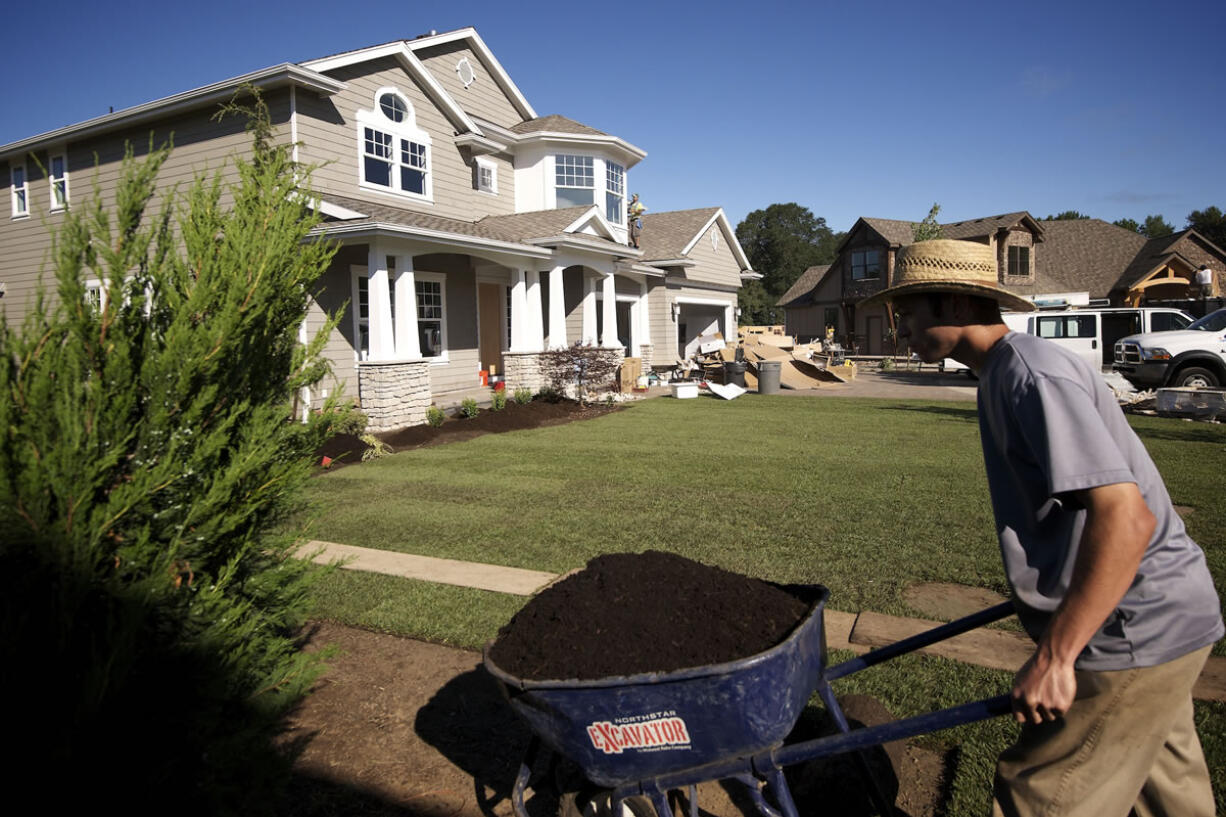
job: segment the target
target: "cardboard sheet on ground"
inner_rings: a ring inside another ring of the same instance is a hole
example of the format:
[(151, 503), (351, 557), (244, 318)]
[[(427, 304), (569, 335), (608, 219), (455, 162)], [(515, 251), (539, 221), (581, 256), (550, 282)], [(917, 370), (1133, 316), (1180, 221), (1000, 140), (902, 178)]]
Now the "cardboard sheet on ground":
[(712, 393), (726, 400), (732, 400), (747, 392), (747, 389), (734, 384), (721, 384), (708, 382), (707, 387)]

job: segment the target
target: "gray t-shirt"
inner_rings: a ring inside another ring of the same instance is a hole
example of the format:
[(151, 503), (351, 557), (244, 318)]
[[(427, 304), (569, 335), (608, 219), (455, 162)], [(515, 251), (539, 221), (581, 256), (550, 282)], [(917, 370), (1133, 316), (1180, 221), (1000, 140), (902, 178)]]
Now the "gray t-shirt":
[(1214, 642), (1224, 634), (1219, 601), (1201, 549), (1189, 538), (1157, 470), (1100, 373), (1058, 345), (1031, 335), (1010, 332), (992, 348), (980, 373), (978, 400), (981, 440), (1004, 565), (1022, 624), (1036, 641), (1068, 589), (1086, 517), (1074, 491), (1122, 482), (1135, 482), (1158, 522), (1135, 579), (1116, 609), (1078, 658), (1077, 668), (1099, 671), (1158, 665)]

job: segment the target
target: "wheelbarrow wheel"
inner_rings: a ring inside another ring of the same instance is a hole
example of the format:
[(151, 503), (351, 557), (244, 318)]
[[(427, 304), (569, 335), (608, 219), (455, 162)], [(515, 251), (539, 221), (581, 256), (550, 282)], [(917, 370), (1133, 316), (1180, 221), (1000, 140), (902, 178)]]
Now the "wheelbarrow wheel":
[[(640, 795), (623, 799), (620, 814), (614, 815), (612, 811), (612, 791), (608, 789), (593, 789), (565, 792), (559, 798), (558, 817), (657, 817), (655, 810), (648, 798)], [(672, 817), (669, 815), (661, 815), (658, 817)]]

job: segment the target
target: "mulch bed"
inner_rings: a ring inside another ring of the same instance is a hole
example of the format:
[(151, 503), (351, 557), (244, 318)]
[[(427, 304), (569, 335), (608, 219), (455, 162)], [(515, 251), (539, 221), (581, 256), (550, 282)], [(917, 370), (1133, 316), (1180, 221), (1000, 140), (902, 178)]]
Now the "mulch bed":
[[(552, 426), (603, 415), (621, 408), (601, 405), (584, 405), (574, 401), (537, 399), (523, 405), (509, 399), (505, 408), (499, 411), (484, 409), (474, 418), (465, 418), (457, 411), (438, 427), (423, 425), (373, 435), (388, 447), (391, 453), (470, 439), (487, 434)], [(346, 434), (332, 437), (316, 453), (320, 459), (327, 457), (330, 461), (329, 468), (361, 462), (363, 453), (370, 447), (356, 435)]]
[(752, 656), (782, 642), (808, 613), (811, 602), (784, 588), (668, 553), (649, 551), (639, 554), (628, 553), (606, 554), (592, 559), (585, 568), (547, 588), (530, 601), (501, 630), (489, 655), (501, 669), (522, 679), (590, 679), (710, 665)]

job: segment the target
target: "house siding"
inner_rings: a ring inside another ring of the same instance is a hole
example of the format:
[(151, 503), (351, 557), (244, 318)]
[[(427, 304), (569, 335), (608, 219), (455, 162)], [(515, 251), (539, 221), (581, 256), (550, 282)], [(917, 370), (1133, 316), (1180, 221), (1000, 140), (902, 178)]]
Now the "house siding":
[[(419, 50), (414, 53), (452, 98), (470, 115), (474, 115), (508, 128), (523, 121), (523, 117), (494, 78), (488, 67), (472, 49), (462, 42), (457, 41)], [(474, 72), (474, 81), (465, 88), (457, 73), (457, 65), (462, 58), (467, 58)]]
[[(741, 268), (719, 224), (715, 221), (701, 235), (688, 254), (688, 258), (697, 264), (686, 271), (686, 280), (700, 283), (737, 287), (741, 285), (740, 276)], [(711, 233), (718, 233), (718, 246), (713, 250), (711, 243)]]
[[(298, 129), (301, 161), (318, 166), (313, 181), (319, 192), (349, 196), (407, 209), (472, 222), (486, 215), (511, 214), (514, 210), (514, 176), (512, 164), (506, 156), (491, 157), (498, 166), (498, 196), (474, 190), (474, 159), (454, 144), (456, 127), (393, 57), (335, 69), (329, 75), (348, 84), (346, 89), (329, 98), (303, 93), (297, 95)], [(360, 148), (356, 112), (376, 107), (375, 93), (382, 87), (396, 87), (411, 103), (417, 127), (429, 134), (432, 202), (360, 186), (359, 162)]]
[[(113, 207), (126, 147), (129, 143), (137, 159), (147, 156), (151, 138), (154, 146), (172, 141), (174, 148), (159, 172), (157, 191), (146, 212), (153, 215), (160, 211), (166, 193), (177, 185), (181, 194), (201, 174), (221, 171), (225, 180), (236, 179), (231, 159), (249, 149), (250, 141), (243, 118), (231, 116), (218, 123), (211, 119), (220, 107), (212, 106), (152, 125), (137, 126), (98, 137), (66, 143), (70, 208), (81, 208), (94, 199), (96, 189), (108, 211)], [(29, 218), (0, 218), (0, 280), (6, 284), (6, 295), (0, 299), (0, 310), (11, 320), (31, 309), (40, 280), (54, 299), (54, 284), (50, 254), (53, 233), (64, 225), (64, 212), (49, 210), (50, 192), (48, 181), (37, 163), (47, 164), (49, 155), (61, 153), (58, 148), (26, 154), (30, 212)], [(289, 117), (288, 90), (264, 94), (276, 132), (285, 134)], [(9, 162), (0, 163), (4, 189), (0, 194), (6, 205), (11, 201)]]

